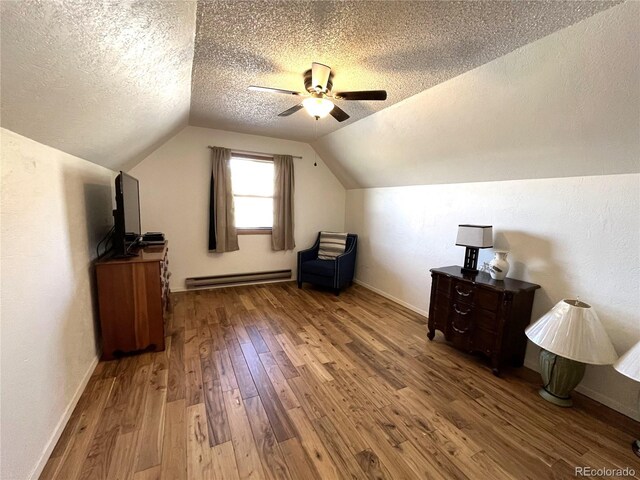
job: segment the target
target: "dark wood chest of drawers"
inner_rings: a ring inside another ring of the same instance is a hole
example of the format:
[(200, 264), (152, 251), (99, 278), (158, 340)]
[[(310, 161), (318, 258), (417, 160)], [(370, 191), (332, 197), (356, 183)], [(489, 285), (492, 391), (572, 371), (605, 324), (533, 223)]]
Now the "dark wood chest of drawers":
[(110, 360), (125, 354), (148, 350), (160, 351), (165, 349), (164, 336), (164, 315), (169, 306), (169, 293), (168, 249), (166, 245), (147, 247), (139, 251), (137, 256), (128, 258), (110, 258), (98, 261), (95, 266), (96, 270), (100, 322), (103, 351), (102, 360)]
[(428, 323), (428, 338), (432, 340), (436, 330), (442, 331), (446, 339), (459, 349), (471, 352), (480, 352), (490, 358), (494, 374), (498, 375), (502, 365), (508, 363), (514, 366), (522, 366), (526, 347), (526, 338), (524, 331), (531, 319), (531, 312), (535, 291), (539, 285), (507, 278), (503, 281), (493, 280), (488, 273), (481, 272), (474, 276), (463, 275), (459, 266), (431, 269), (432, 283)]

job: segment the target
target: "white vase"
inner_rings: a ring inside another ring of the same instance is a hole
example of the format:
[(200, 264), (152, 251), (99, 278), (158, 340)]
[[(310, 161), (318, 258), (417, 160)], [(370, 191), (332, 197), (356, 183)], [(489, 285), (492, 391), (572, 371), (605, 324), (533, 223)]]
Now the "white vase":
[(494, 254), (494, 258), (490, 261), (489, 266), (489, 272), (491, 276), (494, 280), (504, 280), (506, 276), (510, 266), (509, 262), (507, 260), (507, 256), (509, 252), (505, 251), (496, 251)]

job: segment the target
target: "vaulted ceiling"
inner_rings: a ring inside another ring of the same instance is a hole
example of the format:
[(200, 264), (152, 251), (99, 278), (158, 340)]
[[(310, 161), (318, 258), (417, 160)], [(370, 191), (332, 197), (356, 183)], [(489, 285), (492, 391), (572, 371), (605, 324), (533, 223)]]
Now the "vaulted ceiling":
[[(515, 1), (330, 1), (305, 2), (268, 0), (264, 1), (199, 2), (192, 88), (190, 124), (304, 141), (310, 141), (347, 125), (584, 18), (613, 5), (609, 2)], [(388, 101), (337, 102), (352, 118), (340, 124), (330, 117), (319, 121), (316, 132), (313, 119), (301, 111), (289, 117), (276, 117), (279, 113), (299, 103), (298, 97), (249, 91), (247, 87), (252, 84), (304, 92), (303, 73), (315, 61), (331, 66), (334, 73), (334, 90), (387, 89)]]
[(122, 2), (25, 0), (21, 1), (0, 1), (1, 41), (1, 126), (42, 143), (93, 162), (112, 168), (120, 168), (137, 162), (186, 125), (188, 120), (196, 6), (193, 2)]
[[(27, 137), (113, 169), (134, 164), (186, 124), (306, 141), (329, 133), (609, 7), (617, 2), (518, 2), (342, 1), (333, 2), (263, 1), (145, 1), (26, 1), (1, 3), (1, 125)], [(333, 67), (335, 90), (387, 89), (390, 98), (385, 102), (340, 102), (340, 106), (352, 116), (341, 124), (329, 117), (317, 123), (302, 111), (284, 119), (276, 114), (296, 104), (294, 97), (247, 91), (250, 83), (303, 91), (302, 74), (315, 60)]]

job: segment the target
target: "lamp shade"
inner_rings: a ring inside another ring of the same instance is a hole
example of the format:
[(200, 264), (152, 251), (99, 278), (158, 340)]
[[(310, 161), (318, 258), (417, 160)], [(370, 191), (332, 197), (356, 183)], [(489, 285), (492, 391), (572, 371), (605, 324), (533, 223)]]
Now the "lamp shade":
[(456, 245), (477, 248), (488, 248), (493, 246), (492, 226), (469, 225), (465, 224), (466, 225), (459, 225), (457, 234)]
[(527, 337), (535, 344), (550, 352), (565, 358), (586, 364), (605, 365), (613, 364), (617, 359), (617, 354), (594, 309), (589, 305), (578, 300), (565, 299), (558, 303), (547, 313), (525, 330)]
[(640, 342), (638, 342), (617, 361), (614, 365), (615, 369), (622, 374), (636, 381), (640, 382)]

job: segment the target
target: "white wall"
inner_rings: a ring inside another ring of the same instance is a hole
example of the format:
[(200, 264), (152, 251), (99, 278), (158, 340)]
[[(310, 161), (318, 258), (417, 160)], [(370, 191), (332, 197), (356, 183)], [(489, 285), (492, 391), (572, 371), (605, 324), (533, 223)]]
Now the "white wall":
[(616, 173), (635, 173), (640, 171), (640, 118), (640, 56), (637, 51), (640, 34), (640, 2), (630, 1), (611, 8), (403, 101), (319, 139), (314, 146), (347, 188), (372, 187), (611, 174)]
[(1, 478), (21, 480), (38, 476), (97, 362), (97, 353), (95, 336), (96, 306), (92, 300), (93, 276), (91, 265), (97, 242), (112, 225), (112, 171), (38, 143), (2, 128), (1, 133), (2, 180), (1, 205), (1, 361), (2, 371), (1, 394)]
[(296, 273), (296, 256), (294, 252), (274, 252), (271, 248), (271, 237), (267, 235), (239, 235), (239, 251), (219, 254), (208, 252), (208, 219), (210, 176), (210, 151), (208, 145), (222, 146), (233, 149), (302, 156), (302, 159), (294, 159), (295, 179), (295, 230), (296, 250), (311, 247), (319, 230), (343, 231), (344, 227), (345, 190), (319, 157), (314, 168), (315, 153), (309, 145), (298, 142), (196, 127), (187, 127), (128, 172), (140, 181), (142, 227), (144, 231), (163, 231), (169, 242), (169, 255), (172, 275), (171, 280), (171, 291), (184, 290), (184, 280), (188, 277), (274, 270), (290, 268)]
[[(536, 293), (533, 315), (534, 320), (564, 297), (578, 296), (595, 307), (620, 355), (640, 338), (640, 166), (640, 57), (637, 53), (640, 4), (629, 1), (564, 29), (321, 139), (325, 149), (339, 150), (348, 173), (363, 185), (391, 187), (347, 191), (346, 229), (361, 235), (356, 279), (425, 313), (428, 308), (430, 285), (429, 268), (463, 263), (463, 249), (454, 246), (458, 223), (493, 224), (496, 248), (511, 250), (511, 277), (539, 283), (543, 288)], [(611, 367), (589, 367), (580, 391), (636, 419), (639, 385), (616, 373)], [(526, 364), (537, 370), (537, 347), (529, 343)], [(481, 262), (490, 260), (491, 251), (482, 251)], [(419, 186), (391, 186), (423, 183)]]
[[(640, 339), (640, 174), (620, 175), (382, 188), (347, 191), (346, 229), (360, 235), (357, 269), (357, 280), (425, 314), (428, 310), (431, 281), (429, 268), (462, 264), (465, 249), (454, 246), (458, 223), (493, 224), (495, 248), (509, 250), (511, 267), (508, 276), (540, 284), (543, 288), (536, 292), (532, 318), (538, 318), (563, 298), (577, 296), (594, 307), (620, 355)], [(628, 415), (637, 417), (638, 384), (618, 374), (610, 367), (589, 367), (580, 389), (590, 396)], [(538, 370), (537, 348), (529, 343), (526, 366)], [(481, 250), (479, 265), (492, 258), (492, 249)]]

